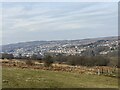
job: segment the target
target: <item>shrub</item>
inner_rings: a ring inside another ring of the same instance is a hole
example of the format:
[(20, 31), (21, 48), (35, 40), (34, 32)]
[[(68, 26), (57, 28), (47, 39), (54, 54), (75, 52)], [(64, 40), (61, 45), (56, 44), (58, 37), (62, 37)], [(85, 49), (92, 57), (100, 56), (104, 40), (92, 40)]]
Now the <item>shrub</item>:
[(34, 65), (32, 64), (34, 63), (30, 60), (26, 60), (26, 64), (30, 66)]

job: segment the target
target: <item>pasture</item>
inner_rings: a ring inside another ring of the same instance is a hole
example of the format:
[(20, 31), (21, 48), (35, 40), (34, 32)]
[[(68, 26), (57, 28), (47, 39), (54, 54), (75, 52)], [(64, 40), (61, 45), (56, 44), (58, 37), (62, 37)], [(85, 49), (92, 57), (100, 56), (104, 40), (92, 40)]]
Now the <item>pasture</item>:
[(9, 67), (3, 66), (2, 71), (2, 87), (5, 88), (118, 88), (118, 79), (114, 77), (110, 77), (102, 75), (92, 74), (79, 73), (60, 71), (43, 70), (41, 69), (25, 68), (21, 69), (23, 68), (13, 67)]

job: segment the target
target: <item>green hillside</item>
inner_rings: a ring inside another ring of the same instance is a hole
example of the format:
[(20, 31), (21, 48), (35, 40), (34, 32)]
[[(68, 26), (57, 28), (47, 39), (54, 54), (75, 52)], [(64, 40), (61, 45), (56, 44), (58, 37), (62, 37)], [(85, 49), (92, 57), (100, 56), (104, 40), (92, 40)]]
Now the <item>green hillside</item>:
[(3, 88), (117, 88), (118, 86), (118, 82), (117, 78), (114, 78), (105, 76), (91, 75), (75, 73), (65, 72), (59, 72), (42, 70), (27, 69), (13, 68), (3, 67), (3, 81), (3, 85), (2, 83)]

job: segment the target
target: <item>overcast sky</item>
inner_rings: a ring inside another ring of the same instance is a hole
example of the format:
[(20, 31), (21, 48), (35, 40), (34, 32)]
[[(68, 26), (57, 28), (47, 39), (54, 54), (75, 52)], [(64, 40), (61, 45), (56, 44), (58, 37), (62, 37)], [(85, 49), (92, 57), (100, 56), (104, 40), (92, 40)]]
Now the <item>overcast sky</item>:
[(97, 37), (116, 36), (118, 33), (118, 3), (112, 2), (102, 2), (104, 3), (96, 2), (84, 2), (66, 2), (68, 3), (63, 2), (59, 2), (55, 3), (51, 2), (50, 3), (46, 2), (44, 3), (40, 2), (34, 3), (33, 2), (29, 3), (24, 3), (26, 2), (21, 3), (17, 3), (13, 2), (15, 3), (4, 3), (2, 6), (2, 29), (3, 33), (2, 36), (3, 44), (6, 44), (20, 42), (28, 41), (45, 40), (62, 40), (66, 39), (67, 40), (74, 39), (93, 38)]

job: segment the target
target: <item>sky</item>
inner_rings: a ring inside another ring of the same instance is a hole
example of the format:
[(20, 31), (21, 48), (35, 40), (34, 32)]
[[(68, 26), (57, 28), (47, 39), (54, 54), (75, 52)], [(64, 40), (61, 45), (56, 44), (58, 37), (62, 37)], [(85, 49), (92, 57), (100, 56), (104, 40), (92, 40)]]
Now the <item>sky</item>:
[(2, 15), (2, 24), (0, 27), (2, 27), (0, 34), (3, 33), (0, 37), (1, 39), (2, 37), (2, 42), (0, 42), (0, 44), (6, 44), (22, 42), (31, 41), (50, 40), (69, 40), (91, 38), (102, 37), (113, 36), (117, 36), (118, 34), (118, 3), (116, 2), (35, 2), (28, 2), (30, 3), (24, 2), (5, 2), (0, 5), (0, 10), (2, 10), (2, 12), (0, 15)]

